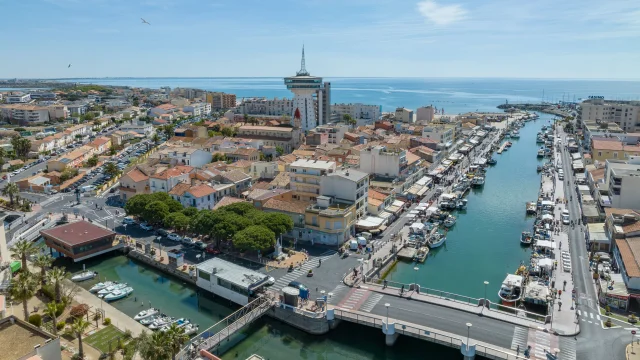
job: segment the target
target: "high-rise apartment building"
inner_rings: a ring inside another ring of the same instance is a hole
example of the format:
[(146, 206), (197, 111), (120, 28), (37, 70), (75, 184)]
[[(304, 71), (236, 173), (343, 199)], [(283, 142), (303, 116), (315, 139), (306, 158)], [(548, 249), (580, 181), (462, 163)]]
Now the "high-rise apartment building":
[(207, 93), (207, 97), (206, 101), (212, 105), (212, 109), (216, 111), (221, 110), (228, 109), (236, 107), (236, 94), (229, 94), (222, 92), (211, 92)]
[(613, 122), (617, 124), (623, 130), (629, 132), (635, 132), (640, 131), (640, 102), (624, 102), (612, 101), (601, 99), (591, 99), (586, 102), (581, 103), (580, 108), (580, 119), (583, 123), (592, 122), (608, 123)]
[[(304, 46), (302, 52), (301, 68), (295, 76), (287, 77), (283, 80), (288, 89), (294, 93), (293, 102), (293, 110), (291, 115), (294, 126), (299, 126), (301, 130), (306, 131), (313, 129), (318, 125), (318, 119), (319, 115), (324, 113), (324, 110), (317, 112), (317, 107), (315, 102), (320, 90), (323, 89), (321, 77), (311, 76), (309, 72), (306, 70), (304, 48)], [(324, 97), (324, 91), (322, 91), (322, 97)], [(320, 99), (319, 103), (322, 103), (322, 99)]]

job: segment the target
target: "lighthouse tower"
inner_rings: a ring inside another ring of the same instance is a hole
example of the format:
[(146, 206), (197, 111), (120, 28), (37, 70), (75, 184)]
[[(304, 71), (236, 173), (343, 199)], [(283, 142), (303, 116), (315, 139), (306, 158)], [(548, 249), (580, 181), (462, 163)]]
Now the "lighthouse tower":
[(311, 76), (306, 69), (305, 60), (304, 45), (302, 49), (301, 69), (297, 72), (295, 76), (287, 77), (283, 80), (288, 89), (294, 93), (293, 101), (292, 118), (300, 123), (300, 129), (307, 131), (314, 128), (318, 125), (316, 117), (316, 109), (314, 96), (318, 90), (322, 88), (322, 77)]

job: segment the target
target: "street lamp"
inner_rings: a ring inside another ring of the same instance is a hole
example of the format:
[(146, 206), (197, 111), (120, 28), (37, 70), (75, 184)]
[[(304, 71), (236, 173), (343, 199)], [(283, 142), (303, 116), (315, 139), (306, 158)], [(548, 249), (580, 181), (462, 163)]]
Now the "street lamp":
[(489, 283), (488, 281), (484, 281), (484, 299), (483, 303), (486, 307), (487, 295), (487, 286)]
[(415, 273), (414, 290), (415, 291), (417, 291), (417, 279), (418, 275), (419, 267), (415, 266), (417, 267), (414, 267)]
[(385, 303), (384, 305), (386, 308), (386, 321), (387, 327), (388, 329), (389, 317), (389, 311), (390, 303)]
[(468, 328), (467, 345), (467, 351), (469, 350), (469, 346), (471, 345), (469, 345), (470, 333), (470, 328), (472, 325), (472, 323), (466, 323), (467, 328)]

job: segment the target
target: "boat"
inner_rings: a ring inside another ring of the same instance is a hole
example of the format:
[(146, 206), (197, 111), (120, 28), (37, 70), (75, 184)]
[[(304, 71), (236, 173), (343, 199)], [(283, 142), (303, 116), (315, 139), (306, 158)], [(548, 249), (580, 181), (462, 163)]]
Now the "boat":
[(164, 316), (157, 319), (148, 326), (150, 330), (156, 330), (170, 323), (174, 320), (174, 319), (175, 318)]
[(170, 327), (170, 326), (174, 324), (179, 328), (184, 327), (190, 323), (190, 320), (182, 318), (181, 318), (173, 321), (168, 324), (166, 324), (162, 327), (159, 330), (163, 332), (167, 331)]
[(97, 292), (108, 287), (113, 285), (117, 283), (111, 281), (107, 281), (105, 282), (101, 282), (95, 285), (88, 290), (91, 292)]
[(521, 136), (520, 135), (518, 130), (514, 130), (511, 134), (511, 138), (513, 138), (517, 139)]
[(526, 213), (529, 214), (536, 214), (537, 210), (537, 206), (536, 202), (527, 202), (526, 207)]
[(506, 148), (508, 148), (512, 146), (513, 144), (509, 141), (507, 142), (506, 143)]
[(527, 231), (523, 231), (521, 234), (521, 238), (520, 240), (521, 244), (526, 245), (530, 245), (532, 242), (532, 236), (531, 232)]
[(454, 216), (450, 215), (444, 220), (444, 226), (448, 228), (452, 227), (456, 223), (456, 219)]
[(487, 164), (490, 165), (495, 165), (497, 164), (497, 160), (493, 158), (491, 158), (487, 160)]
[(98, 275), (98, 273), (93, 271), (84, 271), (71, 277), (71, 280), (77, 282), (84, 281), (92, 279)]
[(456, 208), (459, 210), (465, 210), (467, 206), (468, 200), (466, 199), (458, 199), (456, 203)]
[(187, 335), (192, 335), (197, 333), (199, 328), (199, 327), (197, 324), (189, 323), (191, 324), (187, 324), (184, 328), (184, 334)]
[(154, 321), (163, 317), (164, 317), (164, 314), (161, 315), (157, 314), (140, 320), (140, 323), (145, 326), (147, 326), (151, 325)]
[(153, 308), (149, 308), (151, 309), (144, 310), (140, 312), (136, 315), (134, 316), (134, 320), (141, 320), (155, 315), (159, 313), (159, 309)]
[(118, 290), (125, 288), (128, 285), (125, 283), (118, 283), (98, 291), (97, 295), (100, 297), (103, 297), (112, 292)]
[(107, 301), (113, 301), (121, 299), (131, 294), (134, 290), (134, 289), (130, 287), (125, 287), (127, 288), (120, 289), (113, 292), (104, 296), (104, 300)]
[(504, 280), (498, 293), (503, 305), (511, 306), (515, 307), (517, 301), (521, 299), (522, 293), (522, 276), (517, 275), (513, 274), (508, 274)]
[(545, 150), (544, 148), (540, 148), (537, 152), (537, 157), (540, 158), (544, 157), (545, 155)]
[(479, 187), (483, 186), (485, 182), (485, 178), (482, 176), (475, 176), (471, 181), (471, 185), (475, 187)]
[(538, 165), (536, 170), (538, 171), (536, 172), (541, 172), (543, 169), (544, 168), (540, 165)]
[(426, 259), (427, 256), (429, 252), (429, 248), (425, 246), (422, 247), (421, 246), (415, 256), (415, 260), (418, 262), (423, 263)]
[(440, 247), (446, 240), (446, 235), (436, 232), (431, 237), (428, 242), (428, 246), (433, 249), (434, 248)]

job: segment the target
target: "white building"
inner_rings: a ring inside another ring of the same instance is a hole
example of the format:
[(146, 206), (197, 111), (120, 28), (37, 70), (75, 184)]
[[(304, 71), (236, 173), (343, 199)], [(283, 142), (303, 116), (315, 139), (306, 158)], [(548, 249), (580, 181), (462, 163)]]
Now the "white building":
[(251, 168), (251, 173), (250, 175), (254, 178), (260, 178), (271, 179), (275, 178), (278, 173), (278, 166), (276, 162), (257, 161), (252, 163)]
[(330, 161), (299, 159), (289, 165), (290, 179), (290, 187), (293, 192), (293, 198), (298, 200), (309, 201), (315, 201), (320, 194), (321, 177), (327, 175), (336, 171), (336, 162)]
[(212, 158), (212, 153), (200, 149), (181, 147), (171, 147), (159, 151), (151, 157), (157, 157), (162, 161), (168, 162), (173, 165), (186, 165), (194, 167), (200, 167), (211, 162)]
[(434, 125), (430, 126), (424, 126), (422, 136), (424, 137), (433, 139), (437, 141), (442, 144), (446, 144), (453, 141), (454, 131), (452, 127), (446, 127), (442, 125)]
[(325, 196), (334, 197), (337, 201), (342, 202), (352, 203), (356, 205), (356, 218), (364, 217), (367, 213), (367, 208), (369, 181), (369, 174), (353, 169), (339, 170), (322, 177), (320, 187), (320, 195)]
[(395, 119), (402, 122), (407, 123), (413, 123), (414, 121), (414, 112), (408, 109), (401, 107), (400, 107), (396, 109), (395, 114)]
[(588, 102), (583, 102), (580, 106), (580, 120), (583, 122), (593, 122), (597, 121), (603, 123), (613, 122), (619, 125), (625, 132), (634, 132), (640, 130), (640, 103), (629, 103), (610, 101), (602, 99), (593, 99)]
[(190, 207), (194, 207), (200, 210), (209, 209), (207, 210), (212, 210), (216, 203), (216, 189), (207, 184), (203, 184), (192, 186), (187, 183), (182, 183), (177, 185), (169, 191), (169, 195), (174, 199), (180, 202), (185, 208)]
[(380, 145), (379, 146), (371, 147), (360, 151), (359, 169), (365, 173), (374, 174), (386, 177), (398, 177), (401, 171), (401, 167), (407, 164), (406, 150), (388, 149), (384, 146)]
[(310, 130), (316, 127), (318, 123), (316, 116), (316, 106), (314, 96), (318, 90), (322, 88), (322, 77), (311, 76), (306, 69), (305, 62), (304, 47), (302, 51), (301, 69), (297, 72), (295, 76), (285, 78), (284, 81), (287, 88), (294, 93), (293, 103), (291, 117), (295, 127), (297, 127), (304, 131)]
[(49, 109), (45, 107), (23, 104), (16, 104), (12, 105), (6, 105), (0, 106), (0, 113), (1, 117), (14, 124), (26, 125), (43, 123), (49, 121)]
[(215, 295), (234, 302), (240, 305), (245, 305), (249, 303), (251, 295), (258, 289), (266, 284), (269, 276), (218, 258), (213, 258), (196, 265), (197, 272), (196, 277), (196, 285), (200, 288), (209, 291)]
[(608, 184), (609, 190), (609, 195), (612, 208), (631, 209), (640, 210), (640, 160), (636, 159), (626, 161), (606, 160), (605, 171), (605, 184)]
[(19, 103), (28, 103), (32, 100), (30, 94), (17, 94), (15, 95), (7, 95), (6, 100), (6, 102), (10, 104)]
[(428, 106), (424, 107), (419, 107), (416, 111), (416, 121), (423, 121), (430, 122), (434, 120), (435, 114), (435, 110), (433, 106)]
[(190, 184), (190, 172), (194, 169), (190, 167), (180, 167), (180, 166), (165, 170), (159, 173), (151, 175), (149, 178), (149, 184), (151, 193), (159, 192), (163, 192), (167, 193), (179, 184)]
[(328, 134), (328, 142), (332, 144), (340, 144), (344, 137), (345, 133), (349, 131), (349, 126), (344, 124), (327, 124), (325, 125), (320, 125), (311, 131), (318, 133)]
[(285, 115), (290, 116), (293, 112), (293, 99), (279, 98), (269, 99), (262, 97), (260, 98), (243, 98), (240, 104), (236, 108), (236, 113), (242, 114), (259, 115), (281, 116)]
[(145, 136), (151, 136), (155, 132), (154, 128), (152, 124), (141, 121), (129, 121), (131, 122), (126, 122), (121, 125), (119, 131), (132, 131)]
[(189, 113), (193, 116), (207, 116), (211, 114), (212, 108), (211, 104), (209, 103), (203, 102), (199, 102), (197, 103), (193, 103), (187, 106), (184, 106), (183, 109), (184, 112)]
[(344, 115), (348, 114), (357, 121), (357, 125), (364, 125), (373, 123), (381, 117), (382, 112), (381, 105), (368, 105), (360, 103), (354, 103), (346, 104), (333, 104), (331, 107), (331, 117), (330, 121), (334, 122), (342, 120)]

